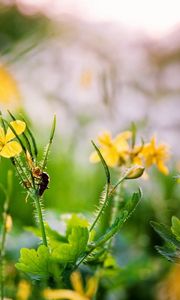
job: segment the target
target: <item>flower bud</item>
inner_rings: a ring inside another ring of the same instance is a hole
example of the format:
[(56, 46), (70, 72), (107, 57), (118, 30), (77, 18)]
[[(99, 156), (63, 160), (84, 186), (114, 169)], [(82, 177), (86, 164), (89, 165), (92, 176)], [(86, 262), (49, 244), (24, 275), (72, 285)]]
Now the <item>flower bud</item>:
[(10, 232), (12, 228), (13, 223), (12, 220), (11, 216), (9, 215), (7, 215), (6, 220), (5, 229), (6, 227), (6, 232)]
[(129, 171), (126, 177), (124, 178), (127, 179), (135, 179), (141, 177), (143, 175), (145, 168), (143, 166), (137, 165), (133, 167), (129, 170)]

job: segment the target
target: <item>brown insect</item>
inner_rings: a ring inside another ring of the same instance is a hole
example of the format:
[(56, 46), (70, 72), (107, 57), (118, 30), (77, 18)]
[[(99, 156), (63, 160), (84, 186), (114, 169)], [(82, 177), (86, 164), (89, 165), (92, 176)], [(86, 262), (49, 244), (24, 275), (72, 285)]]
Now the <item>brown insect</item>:
[(49, 180), (49, 176), (46, 172), (42, 172), (40, 176), (39, 189), (38, 193), (40, 197), (41, 195), (42, 197), (42, 195), (46, 189), (48, 189)]
[(49, 176), (46, 172), (42, 171), (40, 167), (35, 165), (31, 156), (27, 150), (26, 156), (29, 167), (32, 173), (33, 179), (34, 177), (35, 182), (38, 186), (38, 192), (39, 196), (42, 196), (45, 190), (48, 189), (49, 180)]

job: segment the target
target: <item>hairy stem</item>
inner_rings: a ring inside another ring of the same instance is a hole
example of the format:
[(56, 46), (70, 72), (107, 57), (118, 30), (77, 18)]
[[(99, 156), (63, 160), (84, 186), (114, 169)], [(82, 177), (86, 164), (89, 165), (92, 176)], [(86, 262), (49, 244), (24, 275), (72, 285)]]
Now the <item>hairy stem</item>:
[[(116, 193), (114, 197), (113, 198), (112, 203), (112, 207), (110, 221), (110, 226), (112, 226), (116, 220), (118, 216), (122, 202), (123, 202), (122, 192), (123, 188), (123, 183), (117, 187)], [(108, 243), (108, 248), (109, 250), (112, 246), (114, 239), (110, 239)]]
[(45, 229), (44, 221), (43, 217), (42, 208), (40, 202), (40, 197), (36, 194), (35, 193), (32, 197), (34, 201), (38, 217), (39, 226), (40, 226), (41, 233), (43, 244), (44, 245), (47, 247), (48, 246), (47, 241), (47, 239)]
[(107, 183), (106, 188), (105, 197), (104, 202), (95, 219), (93, 222), (93, 223), (90, 228), (90, 232), (92, 231), (98, 221), (107, 205), (109, 200), (109, 193), (110, 185), (108, 184)]

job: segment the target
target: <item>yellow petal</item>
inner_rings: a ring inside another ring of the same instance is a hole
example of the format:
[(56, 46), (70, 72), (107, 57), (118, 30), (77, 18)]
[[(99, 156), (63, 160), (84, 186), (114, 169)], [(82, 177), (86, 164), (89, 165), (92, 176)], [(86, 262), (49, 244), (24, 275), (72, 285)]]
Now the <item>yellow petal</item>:
[(76, 292), (75, 291), (63, 289), (55, 290), (46, 289), (45, 291), (44, 289), (43, 295), (45, 299), (53, 300), (57, 299), (61, 299), (76, 300), (88, 300), (90, 299), (85, 296), (83, 296)]
[(133, 158), (133, 164), (144, 166), (143, 165), (142, 157), (136, 156), (134, 157)]
[(9, 107), (16, 107), (20, 106), (20, 104), (21, 96), (18, 88), (17, 83), (8, 70), (7, 70), (2, 66), (0, 66), (0, 103), (1, 103), (6, 106), (6, 110), (8, 106)]
[(31, 288), (30, 283), (25, 280), (22, 280), (19, 282), (18, 289), (16, 297), (17, 300), (28, 300), (31, 293)]
[(121, 133), (116, 136), (115, 140), (118, 139), (127, 140), (131, 138), (132, 136), (132, 132), (130, 131), (125, 131)]
[(102, 145), (108, 146), (112, 144), (112, 140), (111, 135), (109, 131), (104, 131), (98, 138), (99, 143)]
[(150, 144), (154, 151), (155, 151), (156, 147), (156, 137), (154, 134), (153, 137), (151, 139)]
[[(114, 167), (118, 165), (119, 159), (119, 155), (115, 148), (113, 147), (104, 147), (106, 148), (101, 148), (99, 149), (104, 159), (109, 167)], [(91, 163), (95, 163), (100, 162), (100, 159), (97, 153), (98, 152), (93, 152), (90, 157), (90, 161)]]
[(83, 295), (84, 293), (82, 278), (80, 273), (78, 272), (73, 272), (71, 275), (71, 281), (73, 289), (77, 292)]
[(20, 154), (21, 150), (22, 152), (22, 148), (21, 146), (18, 142), (14, 141), (10, 142), (9, 142), (6, 144), (5, 145), (0, 152), (0, 156), (2, 156), (6, 158), (14, 157), (15, 156), (19, 154)]
[(157, 165), (158, 168), (160, 172), (161, 172), (165, 175), (168, 175), (169, 174), (169, 170), (168, 169), (164, 164), (162, 161), (160, 162), (158, 162)]
[(114, 147), (110, 147), (106, 149), (102, 149), (101, 153), (106, 162), (109, 167), (116, 167), (118, 165), (119, 159), (120, 158), (118, 153)]
[(0, 128), (0, 143), (3, 143), (4, 145), (5, 141), (5, 133), (3, 128), (1, 126)]
[(97, 286), (98, 282), (97, 283), (97, 278), (93, 277), (92, 277), (88, 279), (87, 284), (86, 296), (91, 299), (92, 299), (92, 298), (95, 294), (97, 290)]
[(128, 150), (129, 148), (129, 146), (127, 141), (130, 137), (131, 139), (132, 133), (130, 131), (126, 131), (116, 136), (113, 142), (113, 144), (117, 149), (119, 152)]
[[(10, 122), (11, 125), (15, 131), (17, 135), (19, 135), (25, 131), (26, 126), (25, 122), (18, 120)], [(9, 127), (6, 134), (6, 142), (7, 142), (13, 139), (15, 136), (11, 129)]]

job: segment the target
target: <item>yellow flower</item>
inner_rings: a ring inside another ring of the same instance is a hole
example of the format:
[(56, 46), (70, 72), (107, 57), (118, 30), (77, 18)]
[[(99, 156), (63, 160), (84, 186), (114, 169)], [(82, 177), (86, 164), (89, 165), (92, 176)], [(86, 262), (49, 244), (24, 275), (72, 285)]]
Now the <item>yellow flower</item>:
[[(98, 139), (100, 147), (99, 148), (100, 151), (108, 166), (113, 167), (119, 166), (123, 164), (124, 164), (128, 157), (129, 147), (128, 140), (131, 138), (132, 134), (130, 131), (126, 131), (122, 133), (117, 135), (114, 139), (112, 139), (111, 134), (107, 131), (105, 131)], [(93, 152), (90, 157), (90, 161), (93, 163), (99, 162), (100, 160), (99, 156), (98, 156), (97, 152)]]
[(30, 283), (25, 280), (21, 280), (18, 286), (18, 289), (16, 297), (17, 300), (25, 300), (29, 299), (30, 294), (31, 292), (31, 288)]
[[(7, 132), (4, 131), (3, 127), (0, 127), (0, 156), (7, 158), (13, 157), (19, 154), (22, 150), (22, 148), (20, 144), (16, 141), (12, 141), (15, 137), (15, 135), (12, 130), (8, 126)], [(10, 124), (13, 128), (17, 135), (19, 135), (25, 131), (26, 125), (23, 121), (17, 120), (15, 121), (10, 122)]]
[(97, 289), (97, 278), (93, 277), (89, 278), (86, 282), (86, 288), (84, 288), (82, 278), (80, 273), (78, 272), (74, 272), (71, 276), (71, 282), (74, 289), (74, 291), (72, 290), (63, 289), (55, 290), (48, 289), (44, 290), (43, 295), (46, 299), (52, 300), (59, 299), (78, 300), (91, 300), (95, 294)]
[(4, 105), (6, 109), (8, 108), (12, 109), (14, 107), (18, 107), (20, 106), (20, 102), (21, 96), (18, 88), (17, 83), (9, 72), (2, 66), (0, 66), (0, 102), (1, 106)]
[(92, 72), (90, 70), (86, 70), (88, 71), (83, 72), (80, 78), (80, 85), (84, 88), (89, 88), (91, 86), (93, 77)]
[(180, 298), (180, 287), (179, 283), (180, 279), (180, 266), (175, 264), (171, 269), (169, 273), (166, 278), (162, 281), (160, 283), (158, 286), (156, 299), (159, 300), (179, 300)]
[(166, 162), (169, 158), (169, 148), (167, 145), (163, 144), (160, 144), (158, 145), (157, 146), (155, 137), (152, 137), (150, 143), (145, 144), (140, 154), (142, 160), (147, 168), (148, 168), (153, 165), (156, 165), (160, 172), (161, 172), (166, 175), (170, 172), (165, 164)]

